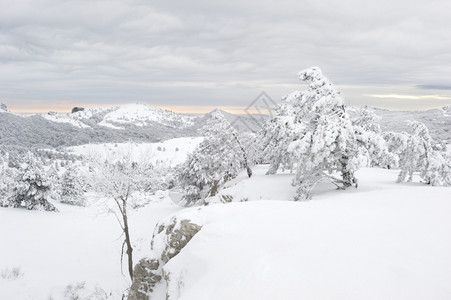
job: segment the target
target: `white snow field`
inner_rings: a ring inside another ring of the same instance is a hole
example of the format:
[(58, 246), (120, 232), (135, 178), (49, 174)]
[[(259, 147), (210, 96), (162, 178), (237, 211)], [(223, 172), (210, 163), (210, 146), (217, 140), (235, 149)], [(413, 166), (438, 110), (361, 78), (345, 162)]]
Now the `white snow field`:
[[(185, 248), (164, 267), (179, 284), (170, 287), (171, 299), (407, 299), (451, 299), (451, 189), (415, 183), (396, 184), (397, 170), (363, 169), (358, 172), (359, 188), (339, 191), (326, 184), (317, 187), (313, 200), (293, 203), (294, 189), (290, 184), (292, 176), (288, 174), (264, 176), (267, 166), (255, 166), (253, 178), (248, 179), (242, 174), (221, 193), (232, 196), (238, 201), (248, 197), (248, 201), (182, 209), (170, 201), (168, 192), (157, 192), (152, 203), (132, 213), (130, 217), (132, 238), (135, 247), (134, 261), (151, 254), (150, 241), (156, 223), (175, 214), (180, 218), (188, 218), (204, 226)], [(120, 264), (121, 231), (114, 216), (105, 213), (102, 204), (81, 208), (57, 204), (61, 212), (57, 213), (0, 208), (0, 299), (75, 299), (70, 292), (77, 283), (86, 282), (83, 299), (119, 299), (130, 283), (127, 275), (121, 275)], [(14, 267), (21, 268), (17, 279), (7, 276)], [(166, 299), (161, 285), (155, 299)], [(128, 273), (124, 261), (124, 274)]]
[[(374, 169), (363, 169), (357, 173), (361, 183), (359, 188), (345, 191), (337, 191), (325, 185), (319, 188), (313, 200), (304, 202), (278, 201), (257, 201), (216, 205), (182, 211), (180, 219), (186, 218), (202, 223), (203, 227), (179, 254), (164, 267), (180, 281), (169, 292), (176, 299), (400, 299), (451, 299), (451, 190), (447, 188), (436, 188), (417, 183), (395, 184), (397, 171)], [(255, 177), (241, 181), (238, 185), (245, 196), (249, 197), (246, 187), (260, 187), (260, 194), (279, 192), (285, 196), (290, 182), (277, 181), (272, 186), (258, 170)], [(239, 193), (232, 187), (236, 197)]]
[(204, 138), (202, 137), (183, 137), (181, 138), (176, 138), (157, 143), (136, 143), (132, 142), (124, 143), (111, 143), (87, 144), (78, 146), (68, 147), (67, 150), (72, 153), (79, 155), (84, 155), (90, 157), (96, 157), (100, 156), (104, 159), (112, 159), (131, 154), (132, 160), (137, 161), (149, 160), (153, 163), (159, 162), (163, 162), (173, 166), (184, 162), (188, 153), (191, 153)]

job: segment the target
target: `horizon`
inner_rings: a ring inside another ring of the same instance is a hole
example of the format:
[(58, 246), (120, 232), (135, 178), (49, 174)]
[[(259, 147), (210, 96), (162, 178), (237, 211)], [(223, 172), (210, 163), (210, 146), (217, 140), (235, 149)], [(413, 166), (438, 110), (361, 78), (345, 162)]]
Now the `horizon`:
[[(258, 111), (256, 108), (252, 109), (244, 106), (240, 107), (236, 106), (174, 106), (154, 105), (142, 102), (123, 102), (125, 103), (113, 104), (105, 104), (95, 105), (79, 106), (75, 105), (70, 107), (60, 107), (60, 109), (37, 109), (32, 111), (28, 110), (16, 110), (13, 105), (13, 110), (6, 103), (9, 113), (24, 114), (46, 114), (50, 112), (54, 112), (60, 114), (71, 114), (71, 110), (75, 107), (82, 107), (85, 109), (120, 106), (134, 104), (141, 104), (181, 114), (205, 114), (211, 112), (216, 109), (219, 109), (232, 114), (265, 114)], [(440, 107), (434, 107), (422, 109), (393, 109), (378, 107), (368, 106), (369, 108), (374, 109), (393, 111), (406, 111), (416, 112), (427, 111), (437, 109), (441, 109), (447, 106), (451, 106), (451, 102)], [(364, 106), (359, 106), (347, 105), (347, 107), (358, 108)]]

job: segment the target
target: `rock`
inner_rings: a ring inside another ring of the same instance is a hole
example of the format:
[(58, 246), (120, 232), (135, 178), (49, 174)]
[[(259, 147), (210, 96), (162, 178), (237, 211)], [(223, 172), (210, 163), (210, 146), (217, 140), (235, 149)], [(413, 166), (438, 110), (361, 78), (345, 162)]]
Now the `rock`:
[(74, 107), (71, 112), (71, 113), (75, 113), (80, 111), (84, 111), (86, 109), (82, 107)]
[(156, 285), (163, 280), (167, 283), (170, 279), (170, 276), (164, 272), (164, 265), (179, 253), (202, 227), (187, 219), (178, 220), (175, 216), (167, 223), (157, 224), (150, 244), (156, 258), (151, 259), (147, 258), (143, 259), (135, 266), (133, 276), (134, 278), (128, 296), (127, 300), (149, 300)]
[(7, 106), (5, 104), (1, 103), (0, 104), (0, 112), (2, 110), (6, 112), (8, 111)]
[(168, 238), (167, 244), (165, 249), (161, 256), (161, 260), (166, 263), (172, 258), (178, 254), (194, 236), (198, 232), (199, 232), (202, 227), (194, 223), (191, 223), (190, 220), (181, 220), (179, 228), (176, 228), (177, 223), (174, 218), (174, 222), (170, 226), (166, 228), (166, 234)]
[(153, 292), (155, 285), (160, 282), (162, 278), (159, 260), (155, 259), (148, 259), (144, 258), (135, 266), (133, 274), (134, 279), (129, 292), (127, 300), (149, 300), (149, 294)]

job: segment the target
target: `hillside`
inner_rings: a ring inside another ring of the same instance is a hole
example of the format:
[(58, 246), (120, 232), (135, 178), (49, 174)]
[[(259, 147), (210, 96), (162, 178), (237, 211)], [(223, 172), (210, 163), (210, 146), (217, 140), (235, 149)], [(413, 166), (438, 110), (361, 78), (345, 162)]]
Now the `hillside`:
[(0, 145), (11, 145), (29, 147), (59, 147), (72, 146), (90, 143), (119, 142), (125, 142), (131, 140), (138, 142), (156, 142), (176, 137), (191, 136), (196, 135), (197, 126), (192, 122), (194, 118), (146, 106), (133, 104), (108, 108), (99, 108), (89, 109), (71, 114), (43, 114), (25, 115), (9, 113), (0, 113)]
[[(285, 299), (450, 299), (451, 291), (448, 283), (451, 279), (451, 241), (448, 234), (451, 229), (449, 193), (447, 188), (432, 187), (416, 183), (395, 184), (397, 170), (363, 169), (358, 172), (360, 188), (337, 192), (333, 186), (323, 185), (316, 188), (314, 201), (292, 202), (291, 174), (263, 175), (267, 166), (254, 167), (254, 177), (248, 179), (242, 174), (224, 190), (222, 194), (233, 194), (237, 201), (248, 197), (250, 192), (255, 195), (249, 202), (213, 205), (206, 207), (184, 209), (173, 204), (167, 192), (156, 193), (145, 208), (130, 212), (136, 259), (155, 256), (159, 249), (150, 250), (150, 241), (157, 224), (166, 224), (174, 217), (179, 220), (190, 219), (203, 227), (179, 254), (165, 266), (173, 280), (168, 291), (161, 284), (151, 299), (166, 299), (167, 291), (173, 299)], [(0, 265), (3, 273), (16, 267), (21, 268), (17, 279), (0, 279), (0, 299), (69, 299), (63, 295), (96, 296), (92, 299), (119, 299), (130, 283), (127, 277), (121, 275), (118, 259), (120, 254), (120, 230), (113, 215), (106, 214), (100, 198), (90, 198), (98, 204), (83, 209), (60, 204), (60, 213), (50, 213), (12, 209), (0, 209), (0, 226), (4, 245), (16, 245), (19, 241), (26, 241), (27, 247), (1, 247), (0, 252)], [(260, 193), (253, 193), (258, 186)], [(39, 226), (29, 226), (30, 222)]]
[[(61, 146), (74, 146), (89, 143), (105, 143), (126, 142), (131, 140), (138, 142), (156, 142), (178, 137), (196, 136), (198, 128), (202, 126), (211, 113), (203, 115), (188, 115), (176, 113), (143, 104), (127, 104), (118, 106), (102, 108), (91, 108), (71, 114), (63, 114), (53, 113), (28, 115), (9, 113), (2, 110), (0, 114), (0, 145), (10, 145), (28, 147), (54, 148)], [(383, 130), (404, 131), (407, 120), (416, 120), (424, 123), (428, 126), (432, 136), (438, 140), (451, 141), (451, 114), (448, 107), (439, 110), (417, 111), (394, 111), (375, 109), (375, 113), (381, 117), (381, 126)], [(240, 131), (250, 131), (257, 132), (268, 117), (263, 115), (237, 115), (221, 111), (229, 122)], [(349, 111), (351, 115), (355, 114), (355, 109), (351, 107)]]

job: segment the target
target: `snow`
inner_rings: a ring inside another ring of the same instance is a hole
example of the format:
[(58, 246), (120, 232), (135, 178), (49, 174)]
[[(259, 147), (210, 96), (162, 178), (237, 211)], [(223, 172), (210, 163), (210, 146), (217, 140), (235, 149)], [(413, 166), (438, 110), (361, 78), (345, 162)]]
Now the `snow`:
[[(449, 189), (432, 187), (421, 184), (395, 184), (397, 171), (375, 169), (364, 169), (358, 172), (361, 188), (338, 192), (326, 184), (313, 191), (317, 194), (312, 201), (301, 202), (281, 201), (257, 201), (216, 205), (181, 212), (181, 218), (202, 220), (202, 229), (179, 254), (165, 266), (166, 271), (171, 273), (176, 282), (172, 284), (171, 293), (175, 299), (414, 299), (451, 299), (451, 237), (449, 233), (451, 229)], [(256, 187), (258, 180), (262, 189), (283, 192), (286, 186), (275, 183), (268, 188), (266, 178), (257, 175), (253, 183)]]
[(132, 154), (132, 159), (135, 161), (140, 161), (149, 160), (153, 163), (157, 162), (157, 161), (166, 163), (172, 166), (182, 163), (186, 160), (187, 154), (192, 152), (203, 139), (202, 137), (185, 137), (181, 138), (176, 138), (161, 142), (155, 143), (136, 143), (132, 142), (126, 143), (114, 143), (88, 144), (66, 148), (68, 151), (78, 155), (82, 155), (90, 157), (96, 157), (100, 156), (103, 159), (110, 159), (125, 155)]
[[(0, 250), (0, 272), (4, 270), (19, 267), (23, 275), (15, 280), (0, 278), (0, 299), (50, 299), (63, 299), (64, 291), (69, 284), (73, 285), (82, 282), (86, 282), (93, 286), (99, 286), (108, 294), (112, 293), (111, 299), (121, 299), (121, 293), (127, 289), (130, 283), (124, 262), (124, 275), (121, 274), (120, 263), (121, 243), (122, 245), (121, 230), (113, 214), (107, 214), (101, 198), (99, 203), (91, 207), (82, 208), (61, 204), (56, 204), (61, 212), (55, 213), (8, 208), (0, 208), (0, 234), (2, 238), (2, 246)], [(143, 257), (143, 251), (148, 247), (154, 226), (160, 217), (176, 212), (181, 209), (166, 198), (166, 202), (156, 199), (155, 203), (137, 211), (133, 211), (130, 216), (133, 240), (135, 245), (134, 257), (136, 262)]]
[[(337, 192), (333, 185), (321, 184), (313, 191), (313, 201), (293, 202), (295, 191), (291, 184), (292, 175), (285, 173), (267, 176), (263, 174), (269, 166), (257, 166), (251, 179), (241, 174), (220, 193), (234, 196), (236, 201), (247, 198), (248, 202), (221, 204), (183, 209), (173, 204), (169, 198), (170, 192), (158, 192), (149, 205), (131, 212), (130, 218), (135, 262), (150, 254), (150, 242), (154, 228), (158, 221), (168, 219), (175, 214), (180, 218), (189, 218), (203, 227), (177, 256), (170, 260), (165, 267), (175, 281), (171, 286), (171, 299), (285, 299), (451, 299), (451, 293), (451, 205), (449, 188), (433, 187), (418, 183), (395, 183), (398, 171), (381, 169), (362, 169), (357, 172), (360, 187)], [(63, 299), (68, 286), (85, 281), (89, 289), (102, 288), (111, 299), (121, 299), (121, 293), (129, 287), (129, 277), (121, 274), (120, 265), (121, 230), (114, 215), (106, 213), (102, 200), (91, 195), (91, 200), (98, 204), (83, 208), (57, 204), (60, 213), (42, 212), (0, 207), (0, 272), (17, 267), (24, 274), (16, 279), (0, 278), (0, 299)], [(161, 299), (166, 299), (160, 285)]]
[(296, 190), (296, 188), (292, 186), (291, 182), (293, 175), (288, 172), (280, 172), (275, 175), (265, 175), (268, 169), (268, 165), (258, 165), (252, 168), (253, 172), (253, 176), (250, 178), (243, 172), (235, 179), (225, 184), (224, 189), (219, 192), (217, 196), (208, 199), (211, 202), (218, 202), (221, 196), (230, 195), (237, 201), (273, 200), (285, 200), (293, 198)]
[(103, 119), (99, 124), (100, 125), (117, 129), (118, 127), (113, 124), (133, 124), (140, 127), (149, 125), (149, 122), (159, 122), (168, 125), (172, 122), (178, 122), (182, 124), (182, 128), (193, 124), (193, 118), (191, 117), (178, 114), (165, 110), (143, 104), (135, 103), (137, 104), (128, 104), (117, 106), (112, 111), (105, 115)]
[(82, 122), (78, 119), (74, 117), (70, 114), (42, 114), (41, 116), (46, 119), (53, 122), (60, 123), (65, 123), (73, 125), (74, 127), (83, 128), (89, 128), (91, 127), (87, 125)]

